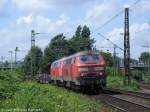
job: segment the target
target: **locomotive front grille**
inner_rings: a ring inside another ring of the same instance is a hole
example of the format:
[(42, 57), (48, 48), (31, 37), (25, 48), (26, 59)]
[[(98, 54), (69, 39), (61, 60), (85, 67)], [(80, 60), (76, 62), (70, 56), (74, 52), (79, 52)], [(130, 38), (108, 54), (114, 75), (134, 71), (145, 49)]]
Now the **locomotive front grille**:
[(99, 73), (81, 73), (81, 76), (86, 77), (92, 77), (99, 76)]
[(82, 67), (77, 69), (79, 70), (77, 71), (82, 72), (89, 72), (102, 71), (104, 70), (104, 67)]
[(86, 76), (84, 76), (80, 77), (79, 83), (81, 84), (79, 85), (99, 85), (99, 87), (101, 82), (102, 84), (102, 80), (105, 78), (100, 76), (101, 75), (93, 74), (86, 74)]

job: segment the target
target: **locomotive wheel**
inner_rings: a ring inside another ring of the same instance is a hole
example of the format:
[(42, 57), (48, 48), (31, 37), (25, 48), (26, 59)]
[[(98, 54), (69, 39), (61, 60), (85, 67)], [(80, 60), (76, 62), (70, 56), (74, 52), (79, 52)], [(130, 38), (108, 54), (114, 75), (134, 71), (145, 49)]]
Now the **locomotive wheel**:
[(55, 80), (54, 79), (54, 84), (57, 85), (57, 81)]
[(78, 92), (80, 91), (80, 86), (76, 85), (75, 84), (74, 89), (77, 93)]

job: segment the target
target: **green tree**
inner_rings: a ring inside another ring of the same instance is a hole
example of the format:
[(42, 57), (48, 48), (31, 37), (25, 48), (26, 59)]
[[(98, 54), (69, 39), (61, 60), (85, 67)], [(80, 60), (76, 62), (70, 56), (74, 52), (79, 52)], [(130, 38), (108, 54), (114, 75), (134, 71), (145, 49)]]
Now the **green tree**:
[(51, 40), (50, 47), (53, 51), (55, 54), (55, 58), (58, 59), (64, 56), (67, 56), (68, 54), (68, 42), (65, 36), (62, 34), (63, 33), (57, 35)]
[(56, 61), (55, 53), (51, 47), (51, 45), (50, 45), (46, 47), (44, 51), (43, 59), (42, 64), (43, 64), (42, 67), (42, 72), (47, 73), (49, 72), (49, 67), (50, 69), (51, 64), (55, 59)]
[(74, 36), (69, 41), (69, 54), (71, 54), (81, 51), (89, 49), (92, 49), (93, 48), (93, 44), (95, 43), (94, 39), (90, 37), (90, 29), (86, 26), (87, 25), (83, 26), (83, 28), (79, 25), (77, 28), (77, 29)]
[(142, 52), (139, 58), (139, 61), (144, 62), (142, 63), (146, 64), (150, 63), (150, 53), (146, 52)]
[(85, 25), (83, 28), (79, 25), (77, 28), (77, 29), (74, 35), (71, 39), (67, 40), (65, 36), (62, 33), (57, 35), (51, 39), (50, 43), (49, 44), (45, 49), (44, 52), (43, 61), (42, 65), (43, 64), (42, 68), (43, 72), (48, 72), (50, 66), (52, 62), (65, 56), (67, 56), (75, 53), (81, 51), (89, 49), (92, 49), (93, 47), (93, 45), (95, 41), (90, 36), (90, 29)]
[(103, 56), (107, 66), (111, 66), (109, 67), (113, 66), (113, 58), (111, 54), (112, 53), (105, 52), (101, 52), (101, 53)]
[(83, 38), (90, 38), (90, 29), (85, 25), (84, 25), (82, 30), (81, 35)]
[(77, 28), (76, 33), (75, 31), (75, 36), (79, 38), (80, 36), (81, 38), (81, 33), (82, 27), (79, 25)]
[(6, 60), (3, 64), (4, 67), (9, 67), (9, 62), (7, 61)]
[(24, 62), (23, 66), (24, 70), (25, 73), (27, 78), (31, 78), (31, 79), (36, 77), (37, 74), (41, 72), (42, 60), (43, 55), (42, 51), (39, 47), (35, 46), (37, 47), (32, 47), (31, 49), (26, 56)]
[(43, 72), (48, 72), (50, 66), (52, 62), (58, 59), (60, 59), (60, 58), (68, 55), (68, 42), (65, 36), (61, 33), (61, 34), (56, 35), (54, 38), (53, 37), (50, 43), (49, 44), (45, 49), (44, 51), (43, 62)]

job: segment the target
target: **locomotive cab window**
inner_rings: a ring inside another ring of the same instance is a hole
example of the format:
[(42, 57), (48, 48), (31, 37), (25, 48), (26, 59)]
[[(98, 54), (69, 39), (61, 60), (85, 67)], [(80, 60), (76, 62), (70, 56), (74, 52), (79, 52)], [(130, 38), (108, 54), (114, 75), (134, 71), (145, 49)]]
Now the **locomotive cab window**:
[(99, 55), (84, 55), (80, 57), (80, 62), (83, 63), (93, 62), (98, 63), (99, 59)]
[(84, 63), (88, 62), (88, 56), (84, 55), (86, 56), (81, 56), (80, 59), (81, 62)]
[(51, 65), (53, 67), (51, 68), (58, 67), (60, 66), (60, 62), (56, 62)]
[(68, 58), (70, 59), (65, 60), (64, 65), (68, 65), (72, 64), (72, 58)]
[(72, 64), (75, 64), (76, 60), (75, 56), (72, 60)]

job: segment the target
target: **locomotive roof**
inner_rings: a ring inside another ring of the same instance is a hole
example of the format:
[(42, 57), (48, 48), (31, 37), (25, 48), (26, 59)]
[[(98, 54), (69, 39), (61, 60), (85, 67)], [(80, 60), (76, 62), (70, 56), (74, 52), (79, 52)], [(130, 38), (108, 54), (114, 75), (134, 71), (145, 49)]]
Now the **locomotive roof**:
[(77, 56), (81, 55), (92, 54), (100, 54), (100, 52), (98, 51), (82, 51), (77, 53), (76, 53), (72, 55), (65, 57), (64, 57), (53, 62), (54, 63), (55, 62), (59, 62), (57, 61), (63, 60)]
[(70, 56), (67, 56), (69, 57), (67, 58), (76, 56), (80, 55), (93, 54), (100, 54), (100, 52), (96, 51), (83, 51), (76, 53)]

